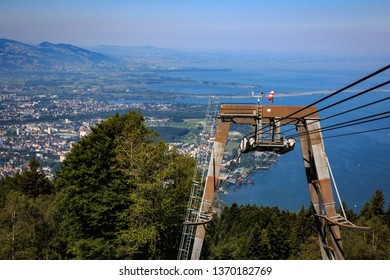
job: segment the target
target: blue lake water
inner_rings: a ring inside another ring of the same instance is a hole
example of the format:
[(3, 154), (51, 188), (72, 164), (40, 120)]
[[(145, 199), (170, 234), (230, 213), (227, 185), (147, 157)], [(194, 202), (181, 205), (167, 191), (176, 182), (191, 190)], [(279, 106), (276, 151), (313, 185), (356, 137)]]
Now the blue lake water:
[[(220, 103), (256, 103), (256, 99), (249, 96), (251, 90), (242, 86), (253, 86), (258, 91), (268, 92), (273, 89), (276, 93), (274, 101), (274, 105), (297, 105), (306, 106), (324, 97), (329, 93), (341, 88), (382, 67), (383, 65), (369, 69), (324, 69), (320, 67), (307, 69), (303, 67), (280, 69), (273, 68), (245, 70), (243, 67), (229, 71), (179, 71), (170, 73), (166, 75), (204, 82), (215, 82), (215, 84), (171, 84), (153, 85), (150, 89), (159, 90), (166, 90), (190, 95), (176, 101), (192, 103), (206, 103), (210, 95), (218, 95)], [(390, 126), (390, 118), (382, 120), (327, 132), (323, 133), (326, 152), (332, 168), (342, 200), (346, 202), (348, 207), (356, 211), (360, 211), (364, 204), (369, 201), (376, 189), (380, 189), (385, 193), (386, 207), (390, 201), (390, 130), (379, 131), (370, 133), (351, 135), (346, 137), (326, 138), (331, 136)], [(251, 204), (271, 206), (277, 206), (282, 209), (297, 210), (303, 206), (308, 207), (310, 202), (299, 142), (294, 151), (281, 156), (276, 164), (266, 172), (259, 172), (255, 178), (255, 184), (242, 187), (236, 191), (230, 189), (228, 195), (222, 195), (221, 199), (226, 203)], [(319, 113), (322, 118), (371, 102), (390, 96), (389, 85), (377, 91), (368, 93), (360, 97), (323, 111)], [(321, 122), (322, 127), (347, 121), (382, 112), (388, 111), (390, 107), (390, 102), (386, 101), (372, 106)], [(390, 74), (386, 72), (355, 87), (348, 92), (339, 94), (317, 105), (318, 109), (324, 107), (389, 79)], [(236, 83), (241, 86), (232, 86), (231, 83)], [(269, 104), (266, 98), (263, 102)]]

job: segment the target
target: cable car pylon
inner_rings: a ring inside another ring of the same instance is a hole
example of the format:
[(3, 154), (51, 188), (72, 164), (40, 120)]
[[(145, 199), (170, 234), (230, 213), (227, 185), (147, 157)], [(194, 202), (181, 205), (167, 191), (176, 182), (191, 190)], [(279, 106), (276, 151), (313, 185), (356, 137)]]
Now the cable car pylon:
[[(243, 147), (243, 151), (249, 152), (253, 150), (280, 153), (288, 152), (293, 148), (295, 141), (285, 139), (280, 136), (279, 126), (286, 124), (292, 124), (296, 126), (300, 140), (303, 160), (315, 222), (322, 258), (326, 260), (344, 260), (345, 256), (339, 227), (344, 227), (358, 229), (370, 229), (366, 227), (355, 226), (343, 216), (337, 213), (336, 204), (334, 199), (329, 169), (329, 163), (326, 156), (318, 114), (315, 106), (273, 106), (238, 104), (220, 104), (213, 146), (210, 152), (211, 156), (210, 160), (201, 162), (208, 163), (207, 176), (193, 184), (192, 192), (182, 237), (178, 258), (199, 260), (206, 231), (206, 225), (212, 218), (212, 207), (215, 195), (215, 183), (219, 175), (222, 159), (226, 145), (231, 124), (251, 124), (254, 128), (253, 138), (246, 141)], [(264, 124), (271, 128), (269, 134), (265, 135), (261, 128)]]

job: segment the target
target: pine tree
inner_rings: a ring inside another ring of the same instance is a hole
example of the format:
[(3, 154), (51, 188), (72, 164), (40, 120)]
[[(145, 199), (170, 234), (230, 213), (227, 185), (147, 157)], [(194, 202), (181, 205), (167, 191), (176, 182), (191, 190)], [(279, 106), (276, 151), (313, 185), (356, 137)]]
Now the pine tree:
[(54, 259), (59, 257), (53, 245), (52, 241), (56, 233), (55, 220), (51, 214), (54, 197), (51, 193), (52, 189), (51, 183), (46, 177), (44, 173), (39, 171), (39, 162), (34, 158), (29, 165), (30, 169), (12, 177), (8, 177), (2, 180), (0, 185), (1, 189), (0, 220), (0, 259)]
[(376, 190), (374, 194), (372, 196), (370, 202), (365, 204), (361, 212), (361, 216), (363, 216), (367, 218), (370, 218), (374, 216), (378, 216), (383, 217), (384, 213), (384, 208), (385, 204), (384, 195), (382, 191), (380, 190)]

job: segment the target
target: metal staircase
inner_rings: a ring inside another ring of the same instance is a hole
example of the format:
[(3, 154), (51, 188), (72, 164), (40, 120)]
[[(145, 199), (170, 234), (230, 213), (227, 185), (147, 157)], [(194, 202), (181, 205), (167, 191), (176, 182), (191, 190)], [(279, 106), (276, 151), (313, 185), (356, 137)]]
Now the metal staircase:
[(214, 139), (216, 122), (216, 118), (218, 111), (218, 101), (216, 97), (210, 97), (203, 126), (202, 132), (196, 140), (197, 149), (196, 156), (196, 160), (197, 164), (194, 173), (190, 197), (186, 214), (185, 221), (183, 224), (183, 231), (178, 256), (178, 260), (187, 260), (191, 254), (191, 250), (195, 236), (197, 225), (206, 223), (211, 220), (212, 214), (207, 212), (203, 211), (204, 206), (209, 203), (206, 201), (202, 201), (205, 180), (208, 170), (209, 162), (212, 156), (213, 141)]

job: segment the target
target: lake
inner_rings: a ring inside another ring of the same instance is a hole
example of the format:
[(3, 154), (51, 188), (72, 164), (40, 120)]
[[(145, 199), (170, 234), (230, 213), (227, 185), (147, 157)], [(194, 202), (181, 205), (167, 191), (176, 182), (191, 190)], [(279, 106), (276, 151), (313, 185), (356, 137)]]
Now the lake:
[[(218, 96), (220, 103), (256, 103), (257, 99), (251, 97), (251, 90), (268, 93), (271, 89), (276, 92), (274, 100), (274, 105), (295, 105), (306, 106), (382, 67), (382, 65), (365, 69), (358, 68), (342, 67), (331, 69), (318, 65), (304, 68), (301, 64), (296, 69), (291, 65), (285, 68), (274, 67), (245, 69), (245, 67), (233, 68), (229, 71), (168, 71), (163, 75), (198, 81), (200, 84), (155, 84), (149, 87), (154, 90), (167, 90), (184, 95), (176, 101), (190, 103), (207, 103), (210, 95)], [(347, 207), (359, 212), (364, 204), (370, 200), (376, 189), (380, 189), (384, 192), (387, 208), (390, 198), (390, 130), (332, 138), (327, 137), (340, 134), (357, 132), (365, 130), (390, 126), (389, 118), (323, 133), (326, 152), (332, 168), (342, 200), (346, 202)], [(267, 171), (257, 173), (254, 185), (243, 186), (237, 190), (229, 189), (229, 194), (220, 197), (225, 203), (252, 204), (270, 206), (277, 206), (282, 209), (299, 210), (302, 206), (309, 207), (310, 201), (299, 142), (293, 151), (280, 156), (278, 162)], [(343, 111), (384, 98), (390, 95), (388, 86), (318, 113), (322, 119)], [(360, 118), (374, 114), (388, 111), (390, 103), (385, 101), (363, 109), (352, 112), (321, 122), (322, 127)], [(389, 79), (389, 73), (385, 72), (351, 89), (317, 105), (318, 109), (324, 107)], [(272, 104), (264, 98), (263, 103), (268, 105)]]

